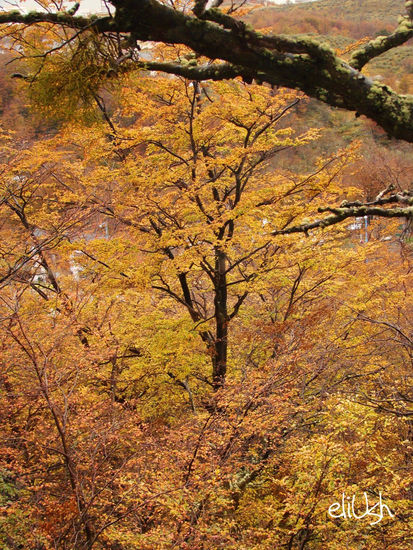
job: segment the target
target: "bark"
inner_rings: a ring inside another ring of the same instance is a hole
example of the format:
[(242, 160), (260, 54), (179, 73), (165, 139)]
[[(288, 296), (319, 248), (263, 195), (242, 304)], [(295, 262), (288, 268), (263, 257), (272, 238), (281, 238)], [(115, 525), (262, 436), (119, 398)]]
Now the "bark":
[(213, 359), (213, 386), (216, 391), (224, 384), (226, 375), (227, 367), (228, 335), (228, 326), (229, 322), (227, 292), (226, 257), (224, 252), (216, 247), (215, 256), (215, 285), (214, 306), (215, 310), (214, 314), (216, 326), (216, 331), (214, 347), (215, 347), (215, 353)]

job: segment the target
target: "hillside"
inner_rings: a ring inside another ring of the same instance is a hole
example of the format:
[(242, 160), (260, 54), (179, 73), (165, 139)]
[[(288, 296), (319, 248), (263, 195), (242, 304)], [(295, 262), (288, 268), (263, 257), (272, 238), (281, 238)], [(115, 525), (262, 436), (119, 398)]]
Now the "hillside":
[(266, 27), (271, 26), (277, 32), (291, 33), (304, 32), (315, 32), (321, 34), (328, 34), (350, 36), (357, 39), (375, 33), (389, 32), (396, 26), (398, 16), (404, 12), (404, 0), (319, 0), (319, 1), (293, 5), (275, 5), (257, 9), (249, 16), (253, 25), (259, 27)]
[(394, 24), (397, 20), (398, 15), (404, 12), (404, 0), (320, 0), (315, 2), (308, 2), (296, 5), (280, 5), (270, 8), (279, 11), (288, 11), (296, 14), (301, 13), (323, 15), (329, 16), (333, 14), (337, 18), (344, 18), (354, 21), (379, 21)]
[[(320, 0), (313, 2), (308, 2), (291, 5), (275, 5), (254, 10), (248, 17), (249, 22), (257, 29), (262, 29), (266, 32), (286, 34), (304, 34), (321, 36), (332, 45), (335, 49), (344, 50), (353, 43), (359, 40), (389, 33), (395, 28), (398, 16), (404, 12), (404, 0)], [(389, 84), (396, 87), (401, 80), (410, 82), (413, 68), (413, 46), (409, 44), (392, 50), (372, 61), (366, 71), (373, 75), (379, 74), (387, 80)], [(410, 85), (403, 83), (403, 93), (410, 91)]]

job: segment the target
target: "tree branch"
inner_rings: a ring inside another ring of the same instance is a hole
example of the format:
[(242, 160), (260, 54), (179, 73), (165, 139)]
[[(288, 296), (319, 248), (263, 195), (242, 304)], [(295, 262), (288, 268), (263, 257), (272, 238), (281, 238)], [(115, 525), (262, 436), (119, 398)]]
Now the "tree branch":
[(406, 2), (407, 14), (395, 32), (388, 37), (372, 41), (355, 52), (349, 64), (338, 57), (333, 50), (316, 38), (306, 38), (290, 36), (267, 36), (255, 31), (250, 27), (215, 8), (205, 10), (204, 1), (199, 1), (194, 9), (198, 17), (171, 8), (154, 0), (111, 0), (116, 9), (114, 17), (101, 18), (74, 16), (67, 13), (35, 13), (23, 14), (13, 11), (0, 14), (0, 23), (15, 23), (27, 26), (42, 22), (79, 29), (92, 28), (94, 32), (103, 34), (103, 39), (111, 40), (109, 34), (114, 32), (129, 34), (131, 39), (171, 44), (183, 44), (198, 54), (213, 60), (220, 60), (227, 63), (197, 66), (196, 62), (159, 64), (154, 61), (139, 63), (136, 67), (160, 70), (195, 80), (213, 79), (218, 80), (240, 76), (247, 82), (255, 81), (299, 89), (308, 95), (332, 106), (354, 111), (375, 121), (391, 136), (413, 142), (413, 96), (398, 94), (386, 85), (373, 81), (364, 75), (359, 70), (372, 58), (406, 41), (412, 34), (412, 23), (413, 13), (412, 0)]
[[(326, 211), (332, 214), (322, 219), (308, 223), (304, 223), (272, 232), (272, 235), (283, 235), (295, 233), (304, 233), (307, 235), (310, 230), (320, 228), (325, 228), (329, 226), (338, 224), (348, 218), (370, 216), (375, 216), (389, 218), (398, 218), (413, 219), (413, 197), (402, 194), (398, 194), (387, 198), (379, 198), (375, 201), (367, 203), (356, 202), (350, 203), (344, 201), (340, 207), (321, 207), (317, 210), (321, 213)], [(397, 207), (385, 208), (379, 205), (382, 205), (400, 202), (410, 205), (404, 208)]]
[(130, 72), (131, 70), (138, 69), (153, 71), (159, 71), (183, 77), (195, 81), (232, 79), (240, 76), (247, 80), (252, 81), (254, 77), (253, 72), (243, 69), (243, 67), (233, 65), (229, 63), (207, 63), (198, 65), (194, 62), (185, 63), (169, 62), (143, 61), (137, 61), (127, 64), (121, 69), (125, 72)]
[(83, 16), (74, 16), (67, 12), (30, 12), (26, 14), (15, 10), (6, 12), (0, 13), (0, 24), (11, 23), (27, 25), (31, 25), (39, 23), (49, 23), (56, 24), (63, 27), (69, 27), (73, 29), (84, 29), (93, 28), (98, 32), (105, 32), (115, 30), (112, 18), (108, 16), (104, 17), (100, 17), (93, 15), (87, 17)]
[(396, 30), (391, 34), (387, 36), (380, 36), (368, 42), (354, 52), (351, 57), (349, 63), (351, 66), (360, 71), (368, 62), (393, 48), (403, 44), (413, 37), (413, 22), (410, 16), (404, 16), (401, 20)]

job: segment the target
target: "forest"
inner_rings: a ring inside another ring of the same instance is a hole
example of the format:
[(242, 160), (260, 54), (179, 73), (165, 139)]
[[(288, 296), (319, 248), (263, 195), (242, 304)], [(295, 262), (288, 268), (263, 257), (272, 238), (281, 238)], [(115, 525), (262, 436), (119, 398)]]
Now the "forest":
[(413, 543), (413, 234), (413, 1), (398, 0), (319, 0), (282, 5), (264, 5), (257, 1), (107, 0), (95, 16), (88, 1), (37, 0), (33, 5), (2, 1), (0, 11), (0, 550), (409, 550)]

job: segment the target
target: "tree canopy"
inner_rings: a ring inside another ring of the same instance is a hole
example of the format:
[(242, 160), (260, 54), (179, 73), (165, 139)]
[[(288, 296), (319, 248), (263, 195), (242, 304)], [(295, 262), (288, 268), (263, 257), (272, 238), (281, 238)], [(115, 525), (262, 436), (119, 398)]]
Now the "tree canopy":
[[(284, 229), (314, 223), (319, 205), (345, 199), (351, 204), (367, 194), (351, 185), (360, 144), (354, 143), (316, 159), (314, 152), (323, 131), (309, 127), (300, 128), (296, 107), (302, 93), (235, 81), (199, 83), (147, 73), (125, 75), (108, 118), (73, 119), (34, 140), (3, 132), (0, 136), (0, 426), (3, 441), (0, 457), (0, 547), (9, 549), (58, 550), (274, 550), (340, 550), (344, 537), (351, 547), (404, 550), (411, 540), (412, 450), (411, 416), (412, 306), (411, 248), (398, 240), (400, 221), (372, 222), (367, 243), (357, 229), (331, 224), (307, 238), (303, 234), (282, 235)], [(326, 510), (345, 493), (356, 498), (357, 514), (363, 512), (363, 490), (374, 504), (379, 490), (392, 513), (374, 526), (372, 516), (356, 521), (329, 517)], [(405, 173), (398, 183), (409, 184)]]

